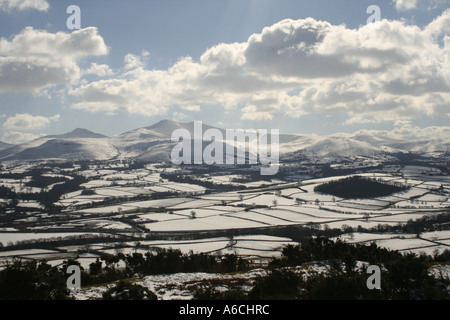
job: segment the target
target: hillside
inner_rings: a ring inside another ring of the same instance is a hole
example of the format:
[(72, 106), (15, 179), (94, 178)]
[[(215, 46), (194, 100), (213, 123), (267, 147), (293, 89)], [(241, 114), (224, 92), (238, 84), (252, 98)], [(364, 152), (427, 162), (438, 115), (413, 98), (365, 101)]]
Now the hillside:
[[(46, 136), (24, 143), (12, 146), (0, 144), (0, 160), (18, 160), (51, 159), (72, 160), (79, 159), (94, 160), (117, 159), (133, 159), (149, 161), (170, 161), (170, 153), (176, 143), (171, 141), (171, 136), (175, 129), (186, 129), (194, 140), (194, 122), (182, 123), (171, 120), (163, 120), (150, 126), (139, 128), (117, 135), (109, 137), (83, 129), (78, 128), (65, 134)], [(435, 137), (409, 138), (390, 137), (388, 132), (374, 132), (366, 131), (352, 134), (335, 134), (326, 136), (280, 133), (279, 138), (279, 144), (280, 158), (287, 160), (301, 158), (308, 159), (312, 161), (327, 161), (331, 163), (345, 159), (352, 160), (363, 157), (377, 159), (394, 158), (401, 154), (414, 154), (441, 157), (448, 153), (450, 148), (450, 138)], [(202, 123), (203, 132), (213, 127)], [(225, 129), (215, 128), (221, 132), (225, 141), (226, 137)], [(203, 148), (208, 145), (211, 141), (204, 141)], [(253, 141), (249, 143), (257, 143)]]

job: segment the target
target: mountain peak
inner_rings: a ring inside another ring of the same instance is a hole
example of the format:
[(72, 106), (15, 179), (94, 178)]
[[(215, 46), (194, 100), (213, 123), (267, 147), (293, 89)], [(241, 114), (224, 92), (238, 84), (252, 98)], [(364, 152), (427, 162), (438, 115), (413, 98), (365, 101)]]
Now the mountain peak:
[(165, 119), (164, 119), (146, 128), (150, 130), (164, 128), (176, 128), (181, 127), (181, 124), (178, 122), (173, 120)]
[[(192, 135), (194, 132), (195, 121), (194, 121), (183, 123), (178, 122), (173, 120), (169, 120), (165, 119), (166, 120), (162, 120), (155, 124), (149, 127), (144, 128), (150, 130), (157, 133), (162, 135), (163, 136), (170, 137), (173, 131), (177, 129), (182, 128), (188, 130)], [(202, 130), (206, 130), (214, 127), (204, 123), (202, 123)]]
[(104, 138), (107, 136), (100, 134), (96, 133), (86, 129), (81, 128), (77, 128), (72, 131), (64, 134), (51, 136), (49, 137), (56, 138)]

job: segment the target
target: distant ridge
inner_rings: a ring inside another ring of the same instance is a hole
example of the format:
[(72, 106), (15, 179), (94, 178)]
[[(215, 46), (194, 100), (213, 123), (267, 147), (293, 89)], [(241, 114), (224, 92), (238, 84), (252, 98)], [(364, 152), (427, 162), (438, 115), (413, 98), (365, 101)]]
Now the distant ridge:
[(182, 124), (173, 120), (165, 119), (166, 120), (162, 120), (150, 126), (146, 127), (145, 128), (145, 129), (154, 130), (169, 130), (173, 129), (182, 128), (183, 126)]
[(69, 138), (106, 138), (107, 136), (97, 133), (93, 132), (89, 130), (80, 128), (77, 128), (72, 131), (64, 134), (58, 135), (50, 135), (46, 137), (51, 138), (58, 138), (62, 139)]
[[(86, 160), (131, 159), (154, 162), (170, 161), (171, 152), (178, 141), (172, 141), (171, 137), (174, 130), (182, 128), (186, 130), (194, 137), (194, 122), (181, 123), (173, 120), (165, 119), (151, 125), (139, 128), (109, 137), (86, 129), (77, 128), (70, 132), (64, 134), (44, 136), (25, 143), (14, 145), (0, 143), (0, 161), (11, 160), (35, 160), (58, 159), (71, 161), (81, 159)], [(450, 148), (450, 137), (430, 135), (414, 139), (406, 137), (392, 136), (386, 131), (366, 131), (353, 133), (340, 133), (323, 136), (312, 134), (290, 134), (280, 133), (279, 138), (280, 160), (294, 161), (305, 159), (316, 161), (338, 162), (342, 160), (354, 161), (362, 157), (373, 159), (395, 158), (399, 155), (412, 153), (420, 155), (439, 157), (448, 155)], [(202, 123), (203, 132), (208, 129), (215, 127)], [(225, 128), (215, 128), (222, 132), (225, 139)], [(208, 145), (208, 141), (204, 141), (203, 146)]]
[(0, 141), (0, 150), (6, 149), (13, 146), (13, 144), (11, 144)]

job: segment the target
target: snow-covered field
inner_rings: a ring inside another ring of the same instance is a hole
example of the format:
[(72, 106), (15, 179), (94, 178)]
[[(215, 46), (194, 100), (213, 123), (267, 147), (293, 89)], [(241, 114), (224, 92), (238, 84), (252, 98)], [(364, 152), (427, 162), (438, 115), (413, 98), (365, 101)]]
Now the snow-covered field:
[[(92, 195), (83, 195), (81, 190), (65, 194), (58, 203), (66, 207), (66, 211), (84, 215), (118, 214), (120, 215), (135, 214), (134, 222), (154, 232), (177, 232), (218, 230), (268, 227), (272, 226), (313, 223), (332, 228), (340, 228), (344, 226), (359, 227), (374, 227), (378, 224), (393, 225), (434, 213), (449, 207), (449, 195), (445, 188), (450, 188), (450, 183), (446, 178), (439, 181), (428, 181), (417, 177), (418, 172), (423, 172), (424, 168), (408, 167), (403, 171), (412, 175), (403, 177), (387, 173), (361, 174), (387, 181), (402, 182), (412, 186), (409, 190), (374, 199), (357, 199), (347, 200), (313, 191), (315, 187), (322, 183), (343, 178), (342, 176), (306, 180), (296, 185), (291, 183), (278, 182), (277, 188), (247, 192), (229, 192), (204, 194), (205, 188), (193, 184), (169, 182), (161, 178), (160, 175), (147, 169), (123, 172), (111, 169), (94, 169), (84, 171), (84, 175), (94, 178), (82, 186), (94, 190)], [(181, 197), (174, 197), (157, 200), (128, 201), (108, 206), (94, 206), (90, 208), (76, 209), (80, 206), (103, 201), (107, 198), (129, 197), (167, 191), (183, 193)], [(239, 175), (228, 175), (220, 176), (214, 175), (207, 179), (226, 184), (234, 184)], [(125, 225), (106, 221), (102, 224), (97, 224), (98, 228), (123, 229)], [(150, 185), (142, 187), (126, 186), (126, 182), (147, 181)], [(38, 204), (29, 202), (20, 205), (33, 207)], [(141, 212), (146, 209), (150, 209), (156, 212)]]
[[(445, 176), (435, 176), (440, 173), (423, 167), (392, 167), (392, 173), (370, 173), (361, 175), (407, 184), (412, 187), (406, 191), (372, 199), (344, 199), (314, 191), (315, 187), (322, 183), (346, 177), (340, 176), (306, 180), (297, 182), (273, 181), (257, 181), (253, 183), (235, 182), (243, 176), (226, 174), (198, 176), (198, 180), (233, 185), (244, 185), (253, 189), (208, 193), (206, 188), (197, 184), (172, 182), (161, 178), (158, 167), (150, 166), (136, 170), (120, 170), (119, 163), (117, 168), (90, 168), (80, 172), (90, 180), (82, 185), (80, 189), (63, 195), (56, 204), (63, 206), (61, 222), (40, 224), (41, 219), (48, 217), (48, 213), (28, 214), (17, 220), (17, 226), (0, 229), (0, 242), (4, 249), (20, 241), (34, 241), (46, 239), (60, 239), (83, 235), (122, 234), (135, 237), (138, 242), (94, 244), (90, 246), (89, 252), (78, 257), (80, 263), (87, 266), (103, 253), (131, 252), (144, 252), (157, 248), (175, 248), (185, 252), (235, 253), (247, 257), (261, 257), (268, 258), (279, 255), (281, 247), (293, 241), (288, 238), (271, 237), (259, 235), (258, 231), (265, 228), (297, 225), (312, 226), (317, 229), (375, 228), (380, 225), (397, 226), (422, 217), (436, 215), (450, 209), (450, 179)], [(418, 234), (388, 234), (355, 232), (342, 235), (342, 239), (354, 243), (376, 243), (380, 246), (399, 251), (433, 254), (450, 248), (450, 231), (436, 231)], [(74, 256), (81, 247), (73, 248), (9, 250), (0, 251), (0, 258), (21, 257), (25, 259), (44, 258), (54, 265), (61, 264), (65, 257)], [(218, 237), (192, 240), (188, 236), (193, 233), (233, 230), (246, 230), (255, 236)], [(38, 192), (42, 189), (27, 189), (23, 184), (28, 180), (1, 179), (0, 184), (30, 192)], [(19, 201), (19, 207), (39, 210), (43, 207), (35, 201)], [(166, 240), (145, 240), (146, 234), (166, 235)], [(181, 290), (167, 295), (161, 292), (161, 297), (183, 297), (185, 293)], [(168, 193), (170, 197), (152, 200), (151, 195), (160, 192)], [(153, 287), (163, 276), (145, 279)], [(173, 240), (169, 236), (185, 234), (187, 240)], [(20, 223), (29, 224), (27, 230), (22, 230)], [(27, 171), (27, 168), (16, 168), (17, 172)], [(404, 176), (399, 176), (400, 169)], [(95, 289), (90, 293), (95, 296)], [(115, 200), (108, 204), (107, 200)]]
[(350, 243), (376, 243), (378, 246), (387, 248), (391, 250), (396, 250), (404, 252), (424, 253), (432, 256), (436, 252), (441, 253), (448, 248), (450, 237), (450, 230), (425, 232), (418, 235), (414, 234), (383, 234), (361, 233), (356, 232), (349, 234), (345, 234), (339, 237), (340, 239)]

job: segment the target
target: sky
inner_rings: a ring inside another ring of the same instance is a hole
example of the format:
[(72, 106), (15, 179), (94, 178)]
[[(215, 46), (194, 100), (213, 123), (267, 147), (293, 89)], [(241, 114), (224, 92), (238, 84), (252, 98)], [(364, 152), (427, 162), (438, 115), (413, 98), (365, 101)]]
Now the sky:
[[(44, 135), (65, 133), (77, 128), (83, 128), (110, 136), (153, 124), (165, 118), (183, 122), (198, 121), (223, 128), (278, 129), (282, 132), (326, 135), (341, 132), (347, 133), (365, 130), (379, 130), (409, 133), (449, 133), (450, 123), (450, 0), (181, 0), (132, 0), (128, 1), (108, 0), (81, 1), (51, 0), (0, 0), (0, 140), (9, 143), (21, 143)], [(72, 5), (79, 7), (79, 13), (67, 9)]]

